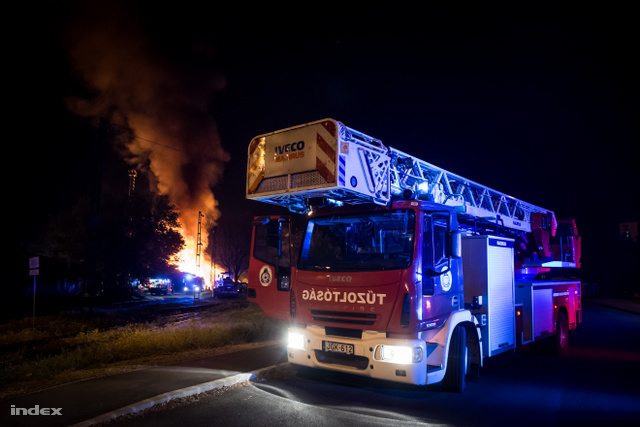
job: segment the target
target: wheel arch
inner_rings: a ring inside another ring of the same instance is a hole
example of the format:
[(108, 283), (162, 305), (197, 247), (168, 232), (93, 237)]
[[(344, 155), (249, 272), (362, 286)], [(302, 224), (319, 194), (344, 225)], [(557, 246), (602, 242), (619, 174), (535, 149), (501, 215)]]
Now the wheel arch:
[(482, 337), (477, 320), (468, 310), (460, 310), (451, 314), (445, 325), (447, 331), (446, 340), (444, 347), (443, 371), (446, 372), (448, 363), (446, 355), (449, 355), (451, 341), (453, 333), (456, 327), (460, 326), (466, 329), (467, 344), (471, 349), (471, 363), (482, 368), (483, 359), (482, 342)]
[(560, 307), (559, 305), (557, 312), (555, 316), (554, 323), (554, 330), (556, 326), (557, 328), (557, 323), (558, 315), (562, 313), (568, 321), (569, 317), (567, 306), (565, 305), (561, 305)]

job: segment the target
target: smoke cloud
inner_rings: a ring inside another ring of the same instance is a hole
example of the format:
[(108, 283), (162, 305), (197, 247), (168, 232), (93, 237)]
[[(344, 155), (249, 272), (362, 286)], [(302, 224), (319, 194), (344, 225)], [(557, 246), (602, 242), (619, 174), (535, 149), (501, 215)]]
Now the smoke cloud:
[[(217, 182), (229, 157), (222, 147), (216, 124), (210, 111), (213, 97), (226, 86), (224, 76), (216, 69), (213, 50), (200, 38), (185, 29), (177, 15), (159, 14), (156, 4), (144, 6), (135, 2), (77, 2), (72, 11), (66, 34), (69, 58), (76, 73), (85, 82), (89, 97), (68, 99), (67, 105), (76, 114), (96, 119), (104, 117), (112, 124), (131, 129), (123, 143), (123, 156), (130, 164), (148, 175), (154, 191), (168, 196), (181, 214), (183, 228), (187, 236), (195, 236), (199, 210), (210, 222), (218, 218), (217, 204), (211, 189)], [(153, 10), (149, 17), (144, 10)]]

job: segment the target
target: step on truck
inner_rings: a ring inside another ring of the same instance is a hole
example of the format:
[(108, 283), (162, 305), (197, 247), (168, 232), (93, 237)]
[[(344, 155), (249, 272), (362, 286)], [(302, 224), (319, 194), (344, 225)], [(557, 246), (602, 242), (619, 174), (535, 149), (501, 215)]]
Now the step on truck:
[[(247, 297), (258, 304), (267, 316), (289, 321), (287, 352), (291, 364), (349, 373), (415, 385), (441, 384), (453, 392), (463, 392), (468, 378), (476, 378), (485, 359), (545, 340), (558, 354), (566, 352), (570, 333), (581, 323), (581, 282), (575, 277), (580, 264), (580, 239), (574, 219), (556, 219), (554, 212), (496, 191), (386, 145), (331, 118), (256, 136), (248, 146), (246, 198), (286, 208), (287, 215), (262, 216), (254, 219)], [(305, 221), (300, 233), (292, 232), (292, 219)]]

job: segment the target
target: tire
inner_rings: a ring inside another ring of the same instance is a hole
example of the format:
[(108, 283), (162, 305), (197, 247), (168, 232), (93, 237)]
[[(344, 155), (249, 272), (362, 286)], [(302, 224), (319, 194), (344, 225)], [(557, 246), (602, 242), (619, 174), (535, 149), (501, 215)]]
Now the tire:
[(560, 355), (564, 355), (568, 352), (569, 336), (569, 328), (568, 321), (566, 315), (562, 312), (560, 312), (557, 318), (555, 335), (553, 340), (554, 344), (554, 353)]
[(450, 392), (459, 393), (463, 392), (466, 387), (466, 382), (467, 368), (469, 361), (469, 353), (466, 344), (466, 329), (461, 326), (457, 326), (453, 332), (449, 348), (449, 352), (447, 362), (447, 370), (442, 384), (445, 390)]

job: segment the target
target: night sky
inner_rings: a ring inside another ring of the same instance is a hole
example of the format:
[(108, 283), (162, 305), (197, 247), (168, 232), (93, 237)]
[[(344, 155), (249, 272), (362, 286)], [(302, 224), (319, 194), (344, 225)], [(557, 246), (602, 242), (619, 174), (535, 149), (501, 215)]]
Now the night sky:
[[(4, 57), (10, 76), (5, 82), (9, 112), (4, 147), (13, 147), (6, 157), (10, 178), (9, 217), (18, 216), (17, 230), (22, 241), (36, 238), (56, 210), (69, 205), (77, 193), (84, 191), (92, 166), (85, 156), (97, 118), (107, 115), (114, 124), (145, 123), (135, 134), (152, 142), (152, 150), (167, 145), (193, 163), (191, 180), (211, 186), (222, 215), (266, 207), (244, 200), (247, 143), (256, 135), (329, 117), (433, 164), (526, 201), (577, 219), (586, 257), (593, 263), (602, 262), (602, 246), (616, 239), (619, 222), (639, 221), (638, 106), (637, 25), (629, 8), (607, 4), (543, 7), (536, 5), (476, 6), (364, 7), (332, 7), (327, 3), (283, 9), (205, 6), (183, 2), (159, 7), (153, 2), (100, 2), (37, 3), (15, 13), (17, 26)], [(105, 69), (111, 69), (107, 83), (100, 77)], [(197, 165), (204, 158), (215, 170)]]

